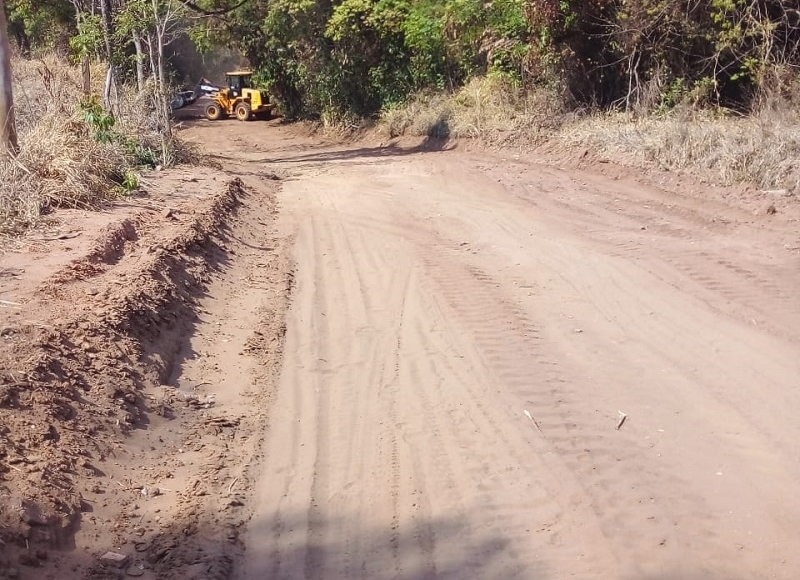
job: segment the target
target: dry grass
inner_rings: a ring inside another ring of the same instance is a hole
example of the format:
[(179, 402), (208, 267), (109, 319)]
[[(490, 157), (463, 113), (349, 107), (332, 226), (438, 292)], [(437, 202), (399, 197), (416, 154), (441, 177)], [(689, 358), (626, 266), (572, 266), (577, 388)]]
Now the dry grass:
[(133, 90), (125, 90), (120, 96), (120, 104), (121, 114), (117, 121), (116, 130), (122, 135), (128, 136), (135, 140), (140, 155), (154, 164), (166, 167), (181, 164), (199, 164), (202, 159), (202, 154), (198, 145), (183, 140), (176, 135), (174, 131), (169, 143), (165, 143), (156, 115), (151, 113), (155, 108), (153, 94), (147, 91), (140, 93)]
[(120, 180), (126, 166), (124, 157), (116, 146), (94, 142), (87, 126), (81, 121), (77, 111), (81, 96), (80, 72), (55, 61), (36, 61), (16, 60), (13, 64), (16, 113), (20, 144), (20, 154), (13, 159), (6, 155), (0, 156), (0, 231), (4, 234), (16, 234), (35, 224), (44, 210), (49, 207), (63, 205), (91, 207), (110, 195), (109, 183)]
[(121, 183), (127, 166), (125, 159), (118, 147), (99, 143), (87, 136), (85, 127), (69, 118), (63, 119), (48, 115), (22, 136), (20, 153), (14, 160), (5, 155), (0, 160), (0, 229), (5, 233), (17, 233), (35, 224), (44, 209), (55, 206), (94, 207), (100, 201), (111, 196), (110, 183)]
[(407, 103), (384, 112), (381, 121), (381, 128), (392, 137), (403, 135), (425, 136), (439, 138), (475, 138), (498, 144), (537, 143), (552, 133), (565, 117), (556, 97), (546, 92), (526, 92), (515, 87), (503, 77), (491, 76), (483, 78), (475, 78), (454, 94), (439, 93), (418, 95)]
[(484, 78), (474, 80), (455, 94), (438, 93), (417, 96), (406, 104), (384, 112), (379, 126), (390, 136), (410, 135), (435, 137), (474, 138), (484, 142), (532, 147), (546, 141), (583, 149), (644, 168), (656, 166), (667, 170), (690, 170), (723, 185), (750, 184), (763, 189), (783, 189), (800, 194), (800, 111), (788, 104), (772, 104), (747, 117), (735, 117), (688, 107), (665, 115), (630, 115), (619, 113), (587, 115), (567, 114), (555, 95), (542, 92), (528, 93), (516, 89), (501, 79)]
[(587, 118), (564, 129), (557, 137), (565, 144), (590, 148), (599, 153), (632, 157), (641, 166), (655, 165), (663, 169), (700, 171), (716, 182), (726, 185), (745, 183), (764, 189), (785, 189), (791, 192), (800, 191), (800, 114), (787, 108), (773, 107), (746, 117), (733, 117), (686, 111), (660, 117), (645, 117), (637, 120), (621, 114)]
[[(88, 124), (81, 103), (83, 99), (81, 71), (54, 58), (42, 60), (17, 60), (13, 61), (15, 101), (20, 152), (16, 158), (0, 155), (0, 235), (17, 235), (36, 225), (42, 214), (54, 207), (73, 207), (96, 208), (104, 201), (124, 193), (121, 185), (133, 175), (136, 167), (143, 163), (167, 165), (176, 162), (191, 161), (197, 159), (197, 151), (175, 139), (166, 147), (157, 131), (146, 96), (124, 90), (121, 96), (120, 113), (113, 128), (114, 138), (105, 141), (96, 139), (94, 128)], [(100, 83), (104, 80), (102, 69), (93, 70), (94, 92), (101, 93)]]

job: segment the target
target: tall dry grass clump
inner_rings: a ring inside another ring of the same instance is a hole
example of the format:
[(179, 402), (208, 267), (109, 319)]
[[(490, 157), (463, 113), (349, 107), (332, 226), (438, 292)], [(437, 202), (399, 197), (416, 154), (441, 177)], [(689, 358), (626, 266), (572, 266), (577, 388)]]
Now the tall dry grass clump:
[(423, 93), (415, 96), (406, 103), (386, 110), (381, 115), (380, 127), (391, 137), (406, 135), (440, 138), (472, 138), (503, 145), (538, 142), (550, 135), (560, 124), (564, 118), (564, 109), (557, 95), (545, 90), (530, 91), (518, 87), (509, 79), (501, 75), (491, 75), (473, 79), (455, 93)]
[(126, 168), (125, 158), (118, 149), (110, 144), (97, 142), (90, 134), (89, 128), (81, 118), (78, 110), (82, 97), (82, 82), (80, 72), (55, 60), (30, 61), (21, 59), (13, 61), (15, 104), (20, 146), (18, 157), (0, 156), (0, 231), (4, 234), (17, 234), (34, 225), (44, 211), (53, 206), (73, 206), (92, 207), (110, 195), (109, 183), (120, 181)]
[(563, 143), (589, 148), (599, 153), (630, 155), (642, 166), (654, 164), (661, 168), (671, 170), (700, 170), (715, 181), (727, 185), (746, 183), (764, 189), (785, 189), (791, 192), (800, 192), (800, 114), (790, 107), (778, 104), (766, 107), (748, 116), (734, 117), (713, 112), (692, 110), (677, 111), (666, 115), (635, 118), (622, 114), (614, 114), (587, 118), (565, 129), (558, 137)]
[(119, 96), (120, 116), (116, 119), (115, 132), (123, 138), (126, 150), (136, 165), (168, 167), (179, 164), (198, 164), (203, 156), (198, 145), (184, 140), (171, 128), (168, 135), (164, 131), (163, 123), (154, 112), (157, 105), (151, 84), (145, 91), (125, 90)]
[(20, 152), (16, 158), (0, 157), (0, 231), (6, 234), (17, 234), (35, 224), (43, 212), (52, 207), (93, 207), (114, 194), (110, 184), (122, 183), (128, 166), (124, 156), (117, 146), (94, 141), (87, 133), (86, 127), (72, 118), (62, 118), (48, 113), (20, 136)]
[[(172, 137), (166, 149), (163, 137), (154, 124), (147, 95), (123, 90), (120, 96), (119, 114), (115, 117), (105, 114), (97, 101), (84, 97), (81, 70), (52, 57), (41, 60), (18, 59), (13, 62), (15, 102), (20, 148), (17, 157), (0, 156), (0, 235), (16, 235), (35, 225), (43, 213), (54, 207), (96, 208), (104, 201), (124, 194), (138, 187), (137, 168), (194, 160), (197, 152)], [(103, 72), (97, 69), (92, 76), (99, 84), (103, 79)], [(101, 86), (92, 89), (98, 95)]]
[(591, 114), (571, 112), (555, 91), (526, 91), (518, 88), (502, 77), (475, 78), (456, 93), (429, 93), (417, 95), (405, 104), (383, 111), (379, 127), (391, 137), (406, 135), (446, 138), (473, 138), (494, 144), (533, 147), (544, 141), (584, 149), (644, 168), (656, 166), (668, 170), (688, 170), (698, 173), (719, 184), (749, 184), (762, 189), (783, 189), (800, 195), (800, 108), (785, 97), (765, 99), (758, 110), (742, 117), (716, 109), (705, 109), (687, 102), (666, 113), (654, 109), (632, 113), (610, 112)]

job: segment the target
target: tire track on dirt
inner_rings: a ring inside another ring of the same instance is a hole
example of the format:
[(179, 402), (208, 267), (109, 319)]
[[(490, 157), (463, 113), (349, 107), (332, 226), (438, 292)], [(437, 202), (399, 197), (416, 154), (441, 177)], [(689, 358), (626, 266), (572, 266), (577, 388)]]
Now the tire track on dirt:
[[(322, 379), (328, 373), (320, 372), (320, 363), (326, 365), (330, 356), (329, 349), (331, 332), (329, 316), (334, 308), (328, 297), (330, 288), (336, 288), (335, 280), (330, 279), (326, 271), (330, 266), (331, 258), (324, 260), (328, 253), (318, 251), (312, 256), (316, 263), (314, 270), (314, 309), (311, 316), (316, 320), (311, 353), (313, 358), (309, 361), (316, 369), (312, 385), (315, 392), (316, 404), (316, 412), (314, 428), (316, 442), (308, 512), (308, 523), (304, 577), (308, 580), (321, 576), (330, 556), (326, 549), (328, 523), (323, 505), (330, 495), (331, 449), (332, 444), (331, 427), (331, 385)], [(324, 241), (320, 247), (330, 251), (331, 234), (328, 222), (321, 222), (315, 218), (312, 223), (313, 238)], [(336, 305), (345, 308), (345, 315), (349, 314), (345, 304)], [(335, 260), (333, 270), (338, 270)]]
[[(513, 350), (521, 345), (510, 345), (505, 327), (526, 335), (535, 335), (535, 329), (528, 320), (507, 318), (490, 290), (486, 295), (470, 281), (472, 273), (464, 269), (465, 278), (457, 275), (450, 261), (447, 267), (442, 263), (430, 263), (426, 269), (435, 285), (428, 288), (427, 296), (441, 296), (446, 300), (444, 312), (440, 306), (426, 308), (427, 316), (444, 324), (451, 319), (466, 322), (466, 327), (451, 328), (434, 363), (436, 375), (448, 377), (449, 388), (448, 399), (458, 400), (461, 408), (449, 410), (447, 448), (463, 450), (456, 460), (463, 475), (462, 493), (472, 498), (472, 504), (480, 507), (469, 515), (473, 526), (494, 529), (502, 522), (502, 537), (512, 538), (510, 545), (504, 547), (504, 554), (514, 556), (502, 567), (485, 569), (486, 577), (513, 577), (540, 568), (564, 571), (564, 561), (533, 562), (523, 555), (540, 551), (533, 548), (538, 542), (554, 542), (561, 532), (566, 535), (576, 508), (586, 504), (586, 498), (579, 486), (568, 486), (570, 493), (564, 495), (563, 480), (557, 484), (554, 479), (558, 466), (541, 464), (535, 446), (531, 447), (529, 425), (519, 409), (517, 414), (503, 404), (500, 415), (495, 405), (487, 406), (481, 401), (488, 401), (508, 386), (507, 379), (496, 372), (500, 343)], [(593, 554), (578, 554), (575, 558), (582, 561), (584, 573), (592, 568), (593, 564), (610, 556), (604, 548)], [(484, 445), (491, 440), (491, 464), (486, 456), (477, 456), (467, 451)], [(446, 313), (452, 300), (467, 306), (455, 316)], [(572, 497), (567, 503), (554, 500), (559, 494)], [(531, 528), (542, 535), (530, 540)], [(493, 464), (507, 466), (499, 471), (489, 468)], [(523, 488), (527, 500), (523, 503), (518, 502)], [(592, 528), (590, 516), (584, 526)], [(418, 399), (426, 400), (425, 396), (417, 392)], [(569, 541), (559, 544), (568, 549)], [(445, 288), (434, 288), (441, 283)], [(559, 532), (561, 523), (565, 529)]]
[[(489, 374), (488, 380), (497, 385), (494, 394), (518, 406), (511, 412), (520, 417), (523, 408), (530, 411), (544, 438), (537, 448), (541, 451), (556, 450), (559, 461), (550, 467), (562, 481), (571, 483), (559, 492), (562, 497), (571, 489), (570, 509), (581, 511), (583, 521), (597, 520), (606, 540), (596, 542), (619, 556), (629, 549), (641, 552), (675, 546), (676, 554), (687, 548), (686, 539), (679, 530), (672, 531), (674, 518), (693, 517), (695, 534), (710, 541), (714, 539), (713, 521), (708, 520), (702, 528), (697, 515), (708, 511), (701, 498), (686, 494), (677, 505), (662, 506), (648, 491), (666, 482), (673, 487), (689, 489), (689, 482), (678, 477), (651, 470), (639, 470), (620, 477), (626, 465), (641, 465), (648, 451), (640, 442), (613, 429), (613, 422), (585, 404), (582, 380), (556, 363), (562, 357), (548, 348), (548, 341), (526, 315), (499, 292), (492, 276), (473, 267), (464, 267), (459, 271), (451, 265), (456, 260), (448, 260), (448, 269), (441, 263), (432, 263), (430, 270), (441, 291), (430, 294), (443, 296), (447, 308), (454, 310), (452, 317), (465, 323), (477, 354)], [(634, 539), (627, 534), (622, 546), (610, 530), (637, 529)], [(497, 424), (475, 426), (482, 433), (495, 433), (494, 438), (503, 439)], [(492, 498), (504, 496), (498, 489), (493, 489), (479, 501), (491, 505)], [(487, 399), (487, 393), (475, 392), (475, 400)], [(526, 458), (519, 456), (512, 458), (516, 464), (525, 464)], [(547, 529), (556, 538), (559, 534), (557, 525)], [(506, 440), (504, 447), (515, 448), (514, 442)], [(561, 515), (558, 510), (552, 510), (556, 522)], [(620, 439), (626, 440), (625, 451), (621, 450)], [(486, 414), (486, 410), (478, 406), (477, 414)], [(628, 572), (636, 573), (635, 567)]]
[[(334, 434), (335, 448), (334, 456), (341, 459), (340, 464), (352, 467), (354, 455), (362, 458), (360, 468), (335, 482), (333, 487), (345, 493), (352, 483), (363, 480), (365, 468), (380, 473), (387, 460), (390, 464), (388, 497), (375, 498), (377, 504), (390, 504), (396, 518), (397, 508), (396, 487), (400, 476), (396, 471), (396, 442), (390, 439), (388, 448), (379, 444), (377, 461), (367, 464), (363, 459), (362, 450), (369, 445), (372, 433), (365, 427), (362, 437), (358, 440), (352, 439), (353, 427), (359, 424), (359, 418), (373, 416), (380, 391), (371, 396), (369, 388), (397, 380), (390, 376), (397, 360), (386, 354), (393, 352), (390, 338), (372, 314), (371, 298), (364, 281), (364, 274), (377, 264), (377, 273), (385, 269), (385, 265), (371, 249), (354, 249), (353, 238), (359, 239), (358, 230), (340, 219), (330, 219), (328, 223), (332, 252), (337, 265), (335, 280), (329, 281), (335, 295), (327, 310), (346, 322), (334, 341), (345, 345), (337, 350), (337, 358), (346, 362), (345, 372), (331, 378), (330, 384), (339, 407), (335, 415), (338, 429)], [(336, 523), (336, 532), (327, 538), (328, 545), (340, 546), (337, 551), (345, 554), (344, 561), (332, 560), (326, 568), (328, 575), (340, 574), (342, 578), (361, 576), (365, 562), (361, 560), (363, 533), (360, 522), (365, 512), (360, 505), (352, 517), (340, 518)], [(322, 194), (320, 200), (322, 206), (333, 215), (340, 216), (334, 196)], [(337, 518), (336, 508), (345, 509), (351, 502), (343, 502), (338, 506), (332, 505), (328, 512), (328, 518)], [(389, 543), (393, 550), (392, 557), (397, 569), (397, 539), (392, 535)], [(362, 399), (365, 403), (361, 417), (352, 413)], [(374, 335), (379, 339), (378, 348), (363, 332)], [(377, 276), (373, 282), (383, 286), (383, 276)], [(360, 380), (359, 375), (364, 370), (370, 381)], [(385, 283), (390, 288), (396, 286), (390, 278)], [(394, 302), (393, 293), (386, 295), (390, 304)]]
[[(709, 306), (746, 323), (753, 323), (780, 337), (800, 343), (800, 335), (797, 330), (800, 326), (800, 306), (795, 296), (771, 280), (750, 269), (743, 263), (735, 263), (706, 251), (700, 250), (667, 257), (666, 261), (690, 280), (704, 288), (714, 297), (721, 297), (725, 300), (708, 300)], [(800, 277), (796, 277), (799, 285)]]
[[(766, 570), (783, 579), (793, 560), (778, 531), (797, 519), (796, 508), (783, 514), (775, 502), (792, 488), (793, 467), (780, 464), (792, 455), (793, 443), (777, 439), (796, 430), (776, 401), (782, 395), (792, 409), (796, 398), (785, 388), (795, 372), (787, 343), (774, 333), (751, 330), (723, 311), (726, 301), (742, 306), (754, 296), (777, 297), (776, 307), (761, 310), (772, 321), (784, 306), (795, 317), (785, 281), (771, 283), (757, 260), (739, 263), (724, 242), (724, 223), (695, 235), (690, 230), (716, 210), (624, 184), (616, 197), (612, 181), (537, 167), (522, 176), (475, 171), (475, 155), (423, 154), (373, 160), (334, 156), (323, 170), (305, 166), (284, 192), (290, 221), (298, 230), (299, 293), (289, 332), (308, 340), (316, 330), (309, 315), (315, 308), (326, 313), (328, 337), (313, 349), (288, 347), (282, 390), (319, 388), (327, 388), (328, 402), (301, 420), (297, 477), (314, 480), (313, 495), (294, 485), (281, 509), (295, 534), (293, 542), (283, 542), (278, 556), (291, 564), (294, 554), (318, 550), (304, 573), (335, 579), (578, 577), (636, 579), (691, 577), (739, 579), (742, 571)], [(694, 282), (670, 257), (693, 267), (716, 261), (708, 272), (737, 288), (731, 292)], [(308, 295), (309, 277), (326, 286), (325, 297)], [(616, 429), (619, 407), (631, 414), (623, 429)], [(770, 478), (773, 493), (757, 494), (761, 478)], [(266, 479), (282, 477), (266, 457)], [(712, 247), (701, 257), (689, 247), (700, 242)], [(287, 437), (275, 425), (273, 449)], [(767, 411), (774, 421), (759, 425), (757, 417)], [(272, 417), (292, 411), (278, 403)], [(288, 514), (305, 510), (311, 522)]]

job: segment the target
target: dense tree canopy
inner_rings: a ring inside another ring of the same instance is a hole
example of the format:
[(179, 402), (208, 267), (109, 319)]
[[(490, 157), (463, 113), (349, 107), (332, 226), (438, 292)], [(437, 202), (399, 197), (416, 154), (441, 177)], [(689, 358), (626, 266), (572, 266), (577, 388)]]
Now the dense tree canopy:
[[(108, 2), (114, 19), (116, 57), (135, 79), (135, 64), (159, 66), (158, 59), (143, 61), (142, 44), (157, 30), (158, 13), (186, 19), (172, 30), (187, 31), (202, 49), (231, 45), (243, 53), (291, 116), (310, 115), (338, 117), (371, 115), (422, 90), (454, 90), (475, 74), (503, 74), (520, 87), (544, 85), (556, 90), (569, 102), (578, 106), (668, 108), (682, 101), (747, 108), (764, 90), (777, 91), (790, 85), (800, 64), (800, 10), (794, 0), (194, 0), (8, 0), (9, 33), (23, 53), (42, 46), (62, 47), (64, 38), (72, 38), (71, 50), (103, 55), (102, 35), (108, 36), (109, 28), (100, 26), (103, 3)], [(148, 15), (144, 20), (134, 17), (138, 12)]]

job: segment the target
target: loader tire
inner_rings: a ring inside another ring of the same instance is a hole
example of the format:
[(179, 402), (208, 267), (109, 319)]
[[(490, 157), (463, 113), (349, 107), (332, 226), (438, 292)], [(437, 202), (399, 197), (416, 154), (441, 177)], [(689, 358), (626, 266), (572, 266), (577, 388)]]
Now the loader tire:
[(213, 121), (221, 119), (223, 115), (223, 111), (221, 106), (217, 103), (211, 103), (206, 107), (205, 112), (207, 118)]
[(242, 102), (236, 105), (235, 111), (236, 117), (241, 121), (246, 121), (250, 120), (252, 115), (252, 111), (250, 106), (247, 102)]

